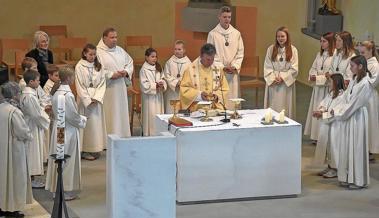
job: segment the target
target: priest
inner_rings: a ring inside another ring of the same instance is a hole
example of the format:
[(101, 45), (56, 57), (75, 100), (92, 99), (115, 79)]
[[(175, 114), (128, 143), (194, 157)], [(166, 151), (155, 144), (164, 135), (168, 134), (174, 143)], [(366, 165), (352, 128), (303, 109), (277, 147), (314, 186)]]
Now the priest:
[(214, 45), (207, 43), (201, 47), (200, 53), (200, 57), (193, 61), (189, 66), (184, 72), (180, 85), (180, 100), (182, 109), (188, 109), (193, 106), (196, 109), (198, 109), (197, 102), (202, 101), (213, 101), (215, 108), (223, 110), (227, 99), (227, 95), (229, 88), (223, 69), (216, 65), (215, 65), (214, 61), (216, 53), (216, 49)]
[[(218, 19), (219, 19), (219, 23), (214, 29), (210, 31), (208, 35), (207, 42), (213, 44), (216, 48), (215, 64), (222, 67), (230, 89), (228, 93), (227, 99), (236, 98), (240, 97), (240, 79), (239, 74), (244, 56), (244, 46), (242, 38), (241, 33), (230, 24), (231, 20), (232, 13), (231, 8), (227, 6), (224, 6), (220, 9)], [(230, 101), (226, 101), (228, 109), (234, 108)]]

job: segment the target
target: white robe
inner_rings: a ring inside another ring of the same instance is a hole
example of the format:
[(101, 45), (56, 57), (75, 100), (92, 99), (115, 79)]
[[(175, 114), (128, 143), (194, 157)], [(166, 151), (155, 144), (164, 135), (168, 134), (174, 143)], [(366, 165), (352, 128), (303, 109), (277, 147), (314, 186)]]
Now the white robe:
[(367, 60), (368, 68), (368, 69), (371, 73), (371, 78), (368, 74), (368, 79), (370, 83), (373, 87), (373, 91), (369, 101), (369, 103), (367, 107), (369, 119), (369, 151), (372, 153), (379, 153), (379, 136), (378, 132), (379, 128), (379, 100), (378, 91), (375, 89), (378, 85), (378, 78), (379, 64), (375, 56)]
[(174, 55), (166, 62), (163, 73), (165, 81), (166, 81), (168, 87), (166, 91), (164, 92), (165, 106), (165, 114), (169, 114), (173, 113), (173, 109), (170, 104), (170, 100), (175, 100), (179, 99), (179, 87), (177, 87), (178, 82), (181, 81), (183, 74), (186, 69), (191, 63), (190, 59), (186, 56), (182, 58), (179, 58)]
[(106, 83), (106, 90), (104, 98), (104, 109), (106, 124), (107, 134), (116, 134), (121, 137), (130, 137), (129, 111), (128, 102), (127, 87), (125, 82), (125, 78), (111, 79), (112, 75), (117, 71), (127, 70), (130, 79), (132, 78), (133, 70), (133, 59), (121, 47), (117, 46), (114, 48), (110, 48), (105, 45), (101, 38), (97, 46), (97, 56), (105, 71)]
[(43, 88), (44, 92), (45, 90), (46, 95), (50, 96), (51, 99), (50, 93), (54, 85), (54, 82), (52, 80), (48, 79), (45, 84)]
[[(46, 160), (46, 161), (50, 158), (48, 157), (49, 153), (50, 139), (51, 136), (53, 120), (54, 118), (52, 112), (49, 117), (50, 119), (50, 124), (49, 128), (45, 131), (44, 150), (44, 160)], [(43, 91), (44, 89), (46, 95), (49, 97), (50, 101), (50, 106), (51, 104), (51, 91), (54, 85), (54, 83), (52, 80), (48, 79), (43, 88)]]
[[(213, 44), (216, 48), (215, 65), (216, 65), (222, 68), (229, 65), (233, 66), (237, 69), (237, 73), (230, 74), (228, 73), (224, 73), (229, 85), (228, 99), (234, 98), (238, 98), (240, 95), (240, 78), (239, 74), (244, 56), (244, 46), (241, 34), (237, 29), (230, 25), (228, 29), (224, 29), (219, 23), (214, 29), (210, 31), (208, 35), (207, 42)], [(231, 101), (227, 100), (227, 108), (233, 110), (234, 106)], [(228, 46), (224, 45), (228, 41)]]
[[(269, 107), (276, 111), (280, 111), (284, 109), (287, 117), (294, 119), (296, 114), (296, 91), (295, 84), (296, 78), (298, 74), (298, 52), (296, 48), (292, 45), (292, 58), (288, 63), (285, 59), (285, 48), (279, 48), (280, 50), (277, 55), (276, 60), (272, 61), (271, 56), (273, 49), (273, 44), (267, 50), (267, 51), (264, 63), (264, 78), (266, 82), (264, 105), (265, 109)], [(276, 85), (272, 85), (277, 75), (279, 75), (283, 80), (282, 84)], [(280, 61), (281, 56), (280, 53), (284, 54), (283, 57), (284, 61)]]
[(338, 73), (343, 75), (345, 81), (346, 80), (351, 80), (353, 75), (350, 69), (350, 61), (352, 57), (356, 56), (355, 53), (351, 53), (345, 60), (343, 57), (343, 53), (341, 52), (334, 52), (332, 59), (332, 63), (330, 67), (329, 72), (330, 74), (334, 74)]
[(49, 129), (50, 120), (48, 115), (41, 106), (38, 98), (35, 89), (29, 87), (25, 87), (22, 93), (20, 100), (20, 106), (23, 113), (25, 117), (26, 122), (32, 132), (33, 140), (29, 142), (28, 147), (28, 153), (27, 151), (28, 159), (29, 171), (30, 175), (43, 175), (44, 173), (43, 162), (46, 160), (44, 154), (45, 130)]
[[(320, 128), (319, 133), (317, 140), (317, 144), (314, 157), (313, 164), (317, 166), (321, 166), (325, 164), (325, 159), (331, 168), (337, 168), (338, 157), (339, 151), (339, 145), (337, 141), (338, 135), (336, 135), (338, 129), (342, 122), (336, 120), (333, 116), (329, 118), (321, 119), (320, 122)], [(324, 112), (329, 112), (333, 110), (340, 105), (345, 103), (345, 99), (343, 95), (344, 91), (340, 90), (339, 94), (336, 98), (332, 98), (333, 93), (329, 93), (320, 103), (316, 110)]]
[[(143, 136), (150, 136), (155, 134), (155, 115), (164, 113), (164, 106), (163, 91), (167, 89), (167, 85), (163, 77), (163, 73), (156, 70), (156, 67), (145, 62), (142, 67), (140, 71), (140, 84), (142, 96), (142, 109), (143, 131)], [(156, 83), (163, 82), (164, 86), (164, 90), (158, 90), (156, 87)]]
[(368, 136), (368, 115), (366, 107), (372, 92), (372, 87), (367, 77), (363, 77), (358, 84), (356, 79), (351, 80), (350, 84), (344, 94), (347, 103), (343, 105), (338, 109), (335, 109), (336, 119), (343, 121), (339, 133), (340, 138), (338, 168), (338, 181), (345, 182), (361, 186), (365, 186), (369, 184), (369, 173), (368, 150), (368, 144), (369, 140)]
[[(78, 113), (74, 95), (72, 93), (69, 85), (61, 85), (52, 98), (54, 117), (57, 117), (58, 97), (60, 95), (65, 95), (65, 142), (64, 147), (65, 153), (71, 156), (64, 165), (63, 172), (63, 182), (65, 191), (76, 191), (81, 189), (81, 166), (80, 147), (79, 128), (85, 128), (87, 118)], [(57, 167), (53, 159), (49, 159), (46, 180), (46, 185), (45, 189), (55, 193), (56, 188), (57, 176)], [(57, 120), (54, 120), (53, 125), (53, 130), (51, 136), (50, 154), (56, 154), (57, 136)]]
[[(94, 64), (82, 59), (77, 63), (75, 70), (75, 74), (76, 78), (75, 80), (76, 88), (78, 96), (78, 103), (79, 113), (87, 117), (88, 118), (86, 126), (83, 130), (82, 135), (82, 152), (99, 152), (106, 148), (106, 134), (105, 117), (103, 109), (103, 101), (106, 88), (106, 83), (104, 70), (96, 71), (94, 67)], [(95, 99), (99, 102), (94, 105), (91, 105), (91, 99)]]
[(329, 89), (327, 81), (325, 74), (330, 69), (332, 58), (332, 56), (329, 56), (328, 51), (325, 51), (321, 54), (318, 52), (315, 59), (309, 72), (309, 78), (312, 76), (316, 76), (317, 82), (311, 81), (311, 83), (313, 86), (313, 90), (310, 102), (308, 111), (307, 118), (304, 130), (304, 135), (309, 135), (311, 140), (317, 140), (319, 134), (320, 124), (320, 120), (312, 116), (313, 111), (316, 111), (319, 106), (320, 102), (328, 95)]
[(22, 112), (17, 108), (7, 102), (5, 102), (0, 104), (0, 126), (1, 130), (0, 135), (0, 208), (4, 211), (19, 211), (23, 210), (26, 204), (31, 204), (33, 199), (30, 177), (27, 162), (27, 143), (32, 139), (32, 135), (24, 119)]

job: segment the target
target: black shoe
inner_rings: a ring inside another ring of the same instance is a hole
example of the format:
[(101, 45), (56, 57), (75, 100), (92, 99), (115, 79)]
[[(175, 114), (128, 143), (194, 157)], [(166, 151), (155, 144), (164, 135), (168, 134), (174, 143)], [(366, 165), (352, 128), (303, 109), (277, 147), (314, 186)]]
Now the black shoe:
[(0, 216), (9, 217), (24, 217), (24, 213), (23, 215), (20, 211), (8, 212), (10, 211), (1, 211), (0, 214)]

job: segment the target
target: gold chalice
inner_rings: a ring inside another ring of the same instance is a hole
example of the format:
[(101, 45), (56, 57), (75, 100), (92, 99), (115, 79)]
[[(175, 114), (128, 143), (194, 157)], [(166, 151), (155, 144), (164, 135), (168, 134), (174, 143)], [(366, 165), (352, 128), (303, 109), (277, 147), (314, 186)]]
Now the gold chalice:
[(180, 100), (176, 99), (174, 100), (170, 100), (170, 105), (173, 109), (173, 116), (170, 118), (176, 118), (177, 116), (177, 107), (180, 102)]
[(231, 119), (241, 119), (242, 117), (238, 112), (238, 110), (240, 106), (242, 101), (246, 101), (244, 99), (240, 98), (233, 98), (235, 99), (230, 99), (230, 102), (231, 100), (234, 104), (234, 112), (231, 116)]

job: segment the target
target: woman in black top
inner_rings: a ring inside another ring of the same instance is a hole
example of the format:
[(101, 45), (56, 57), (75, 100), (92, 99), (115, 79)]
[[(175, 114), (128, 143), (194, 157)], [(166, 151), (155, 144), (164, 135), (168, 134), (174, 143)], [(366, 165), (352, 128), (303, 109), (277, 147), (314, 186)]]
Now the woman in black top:
[(49, 64), (53, 64), (53, 53), (48, 49), (49, 41), (49, 37), (46, 32), (41, 31), (37, 31), (34, 35), (34, 45), (33, 43), (34, 48), (26, 54), (26, 57), (30, 57), (35, 59), (37, 61), (38, 65), (37, 67), (40, 74), (40, 83), (43, 88), (44, 85), (48, 79), (48, 74), (46, 69), (46, 65)]

